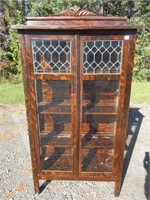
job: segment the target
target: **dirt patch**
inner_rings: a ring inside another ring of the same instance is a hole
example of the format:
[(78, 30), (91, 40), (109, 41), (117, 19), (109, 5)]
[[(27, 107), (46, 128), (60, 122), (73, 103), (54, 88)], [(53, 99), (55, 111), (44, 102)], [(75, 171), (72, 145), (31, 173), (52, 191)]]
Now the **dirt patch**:
[(19, 192), (22, 192), (25, 188), (25, 184), (24, 183), (20, 183), (20, 184), (14, 187), (13, 190), (10, 191), (6, 193), (5, 194), (5, 195), (1, 198), (5, 200), (6, 198), (6, 200), (9, 199), (15, 195)]

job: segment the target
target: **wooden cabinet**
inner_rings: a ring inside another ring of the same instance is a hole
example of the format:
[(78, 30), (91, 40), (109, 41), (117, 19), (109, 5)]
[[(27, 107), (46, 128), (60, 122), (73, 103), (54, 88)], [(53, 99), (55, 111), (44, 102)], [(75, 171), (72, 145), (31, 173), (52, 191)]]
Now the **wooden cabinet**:
[[(121, 181), (126, 130), (133, 63), (137, 27), (125, 25), (126, 18), (91, 16), (78, 16), (74, 11), (74, 16), (69, 16), (33, 17), (27, 19), (27, 25), (21, 26), (13, 26), (18, 30), (19, 36), (20, 52), (22, 60), (23, 71), (23, 75), (27, 113), (28, 127), (30, 142), (34, 184), (36, 193), (39, 192), (39, 179), (50, 180), (56, 179), (75, 180), (115, 181), (115, 195), (119, 195)], [(88, 15), (93, 13), (87, 12)]]

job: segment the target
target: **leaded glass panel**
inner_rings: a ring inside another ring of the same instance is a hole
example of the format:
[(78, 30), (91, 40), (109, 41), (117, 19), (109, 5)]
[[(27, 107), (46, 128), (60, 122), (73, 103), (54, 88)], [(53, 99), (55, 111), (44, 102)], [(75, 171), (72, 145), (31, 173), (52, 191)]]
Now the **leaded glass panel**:
[(91, 40), (89, 41), (84, 41), (83, 48), (83, 74), (113, 74), (119, 74), (121, 69), (122, 55), (122, 50), (123, 42), (120, 40)]
[(52, 74), (50, 73), (61, 74), (66, 74), (71, 73), (71, 61), (70, 57), (71, 45), (71, 41), (49, 40), (43, 40), (35, 39), (37, 40), (32, 40), (32, 49), (33, 61), (34, 73), (36, 74), (47, 73)]

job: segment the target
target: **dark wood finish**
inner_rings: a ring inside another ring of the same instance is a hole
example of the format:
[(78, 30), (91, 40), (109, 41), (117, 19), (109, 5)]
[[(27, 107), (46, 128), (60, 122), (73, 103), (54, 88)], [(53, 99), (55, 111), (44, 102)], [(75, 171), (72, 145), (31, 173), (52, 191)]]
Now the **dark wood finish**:
[(119, 197), (122, 178), (123, 161), (124, 155), (125, 142), (127, 126), (128, 118), (128, 113), (130, 97), (131, 86), (132, 76), (134, 56), (136, 39), (136, 35), (132, 36), (131, 36), (129, 41), (125, 44), (126, 51), (124, 55), (124, 70), (122, 70), (122, 81), (123, 83), (120, 89), (120, 93), (121, 97), (123, 94), (123, 98), (120, 98), (120, 109), (119, 114), (120, 118), (118, 124), (117, 131), (116, 146), (115, 144), (116, 152), (117, 152), (115, 156), (116, 160), (116, 173), (119, 172), (117, 176), (116, 175), (115, 188), (115, 195)]
[[(28, 130), (30, 142), (30, 149), (31, 153), (32, 167), (33, 176), (34, 186), (35, 193), (39, 193), (39, 180), (37, 174), (38, 176), (37, 167), (37, 161), (38, 159), (36, 154), (35, 145), (37, 140), (35, 139), (34, 132), (34, 127), (32, 123), (34, 123), (35, 120), (32, 117), (32, 107), (31, 103), (32, 95), (30, 94), (29, 87), (29, 81), (27, 67), (27, 59), (25, 47), (25, 39), (24, 35), (20, 34), (19, 35), (19, 43), (20, 53), (22, 64), (22, 70), (23, 78), (24, 88), (25, 100), (26, 110), (28, 126)], [(34, 113), (34, 117), (36, 116)], [(36, 137), (37, 139), (37, 134)]]
[[(98, 21), (93, 22), (90, 23), (89, 19), (89, 17), (87, 21), (81, 21), (80, 25), (78, 21), (79, 20), (73, 21), (72, 21), (69, 23), (66, 19), (67, 23), (65, 21), (59, 22), (55, 21), (50, 24), (49, 20), (46, 25), (45, 20), (42, 24), (42, 22), (39, 23), (34, 21), (30, 24), (32, 25), (22, 25), (18, 26), (12, 25), (13, 30), (14, 29), (25, 30), (100, 30), (98, 29), (105, 30), (119, 30), (117, 29), (124, 30), (137, 30), (138, 27), (136, 26), (129, 26), (121, 25), (119, 26), (114, 19), (114, 23), (113, 21), (109, 22), (106, 20), (101, 22), (97, 20)], [(116, 24), (116, 26), (112, 25), (112, 23)], [(94, 25), (92, 26), (91, 27), (91, 23)], [(101, 23), (102, 25), (100, 26), (99, 24)], [(36, 24), (35, 26), (33, 25)]]
[[(27, 114), (33, 176), (35, 193), (39, 193), (39, 180), (76, 180), (115, 181), (115, 195), (118, 196), (120, 192), (123, 163), (123, 158), (127, 126), (129, 102), (136, 37), (137, 26), (126, 26), (126, 18), (114, 17), (105, 17), (97, 16), (78, 7), (74, 7), (69, 10), (63, 11), (56, 16), (42, 17), (33, 17), (27, 18), (27, 25), (21, 26), (14, 26), (12, 27), (19, 30), (19, 40), (20, 52), (22, 63), (25, 99)], [(118, 71), (109, 72), (113, 68)], [(95, 56), (97, 52), (102, 53), (98, 56)], [(97, 71), (97, 67), (102, 72)], [(103, 73), (103, 67), (106, 68)]]

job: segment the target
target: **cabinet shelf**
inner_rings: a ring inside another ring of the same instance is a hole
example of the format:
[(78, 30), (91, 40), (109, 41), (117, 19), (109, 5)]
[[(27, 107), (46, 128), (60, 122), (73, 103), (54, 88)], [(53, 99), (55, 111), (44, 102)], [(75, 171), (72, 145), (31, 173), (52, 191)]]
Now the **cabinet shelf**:
[(93, 135), (91, 134), (86, 134), (82, 136), (82, 148), (97, 148), (106, 149), (110, 149), (114, 148), (114, 136), (99, 136), (99, 134), (97, 133)]
[(39, 113), (42, 114), (68, 114), (66, 115), (71, 114), (71, 106), (66, 106), (62, 105), (64, 106), (56, 105), (50, 105), (52, 106), (48, 105), (46, 106), (41, 106), (38, 110)]
[(61, 133), (56, 135), (52, 132), (47, 132), (45, 131), (40, 133), (41, 141), (41, 146), (45, 147), (46, 148), (48, 147), (46, 146), (62, 147), (66, 148), (71, 147), (71, 143), (72, 137), (71, 132), (66, 131), (62, 131)]
[[(82, 101), (82, 106), (90, 106), (88, 105), (93, 106), (116, 106), (116, 102), (112, 101), (106, 101), (108, 102), (104, 101), (106, 102), (101, 101), (97, 102), (91, 102), (91, 101), (87, 99)], [(36, 105), (41, 106), (50, 106), (54, 105), (57, 106), (55, 105), (60, 106), (71, 106), (71, 102), (70, 100), (66, 100), (66, 98), (63, 102), (57, 103), (46, 102), (42, 101), (44, 102), (40, 102)]]
[[(82, 136), (82, 144), (83, 148), (95, 148), (110, 149), (114, 147), (114, 136), (112, 136), (112, 133), (108, 135), (108, 132), (107, 135), (101, 134), (103, 133), (98, 132), (95, 134), (91, 132), (92, 133), (86, 133), (88, 134), (83, 133)], [(60, 134), (56, 135), (55, 136), (53, 132), (46, 132), (46, 131), (40, 133), (41, 141), (41, 146), (46, 148), (49, 146), (58, 147), (71, 148), (71, 143), (72, 137), (71, 132), (66, 131), (62, 131)]]
[[(114, 104), (94, 103), (83, 102), (83, 113), (86, 115), (115, 115), (117, 114), (117, 110), (115, 105)], [(38, 112), (41, 114), (71, 114), (71, 104), (68, 102), (62, 102), (58, 104), (54, 103), (56, 104), (40, 102), (38, 105)]]
[(93, 106), (92, 104), (90, 105), (89, 105), (85, 107), (83, 107), (83, 113), (86, 115), (116, 115), (117, 113), (116, 106), (98, 106), (100, 105)]
[(114, 132), (107, 132), (95, 131), (97, 132), (93, 131), (83, 131), (82, 133), (82, 137), (83, 137), (88, 134), (90, 137), (90, 135), (98, 137), (113, 137), (114, 136)]

